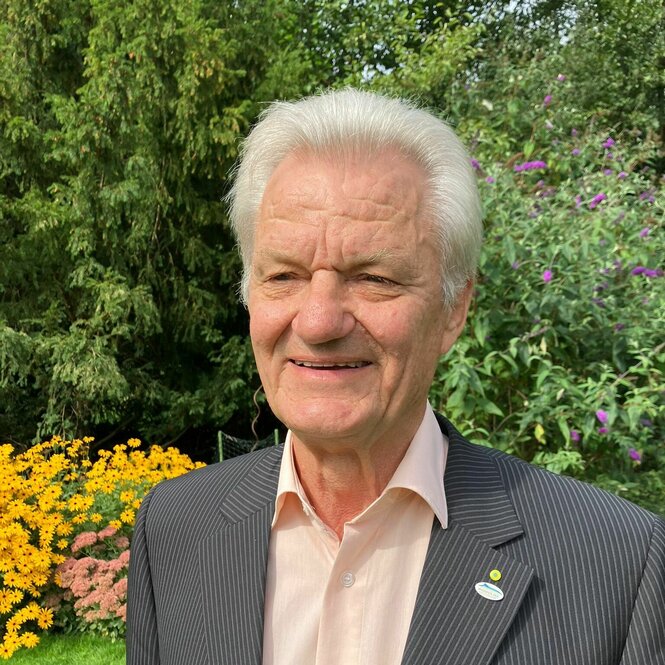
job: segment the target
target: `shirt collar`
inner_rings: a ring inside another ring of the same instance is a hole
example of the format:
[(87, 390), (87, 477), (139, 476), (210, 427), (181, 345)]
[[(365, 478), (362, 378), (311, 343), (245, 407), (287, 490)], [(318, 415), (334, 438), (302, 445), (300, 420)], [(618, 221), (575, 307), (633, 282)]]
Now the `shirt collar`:
[[(442, 432), (431, 407), (428, 402), (423, 419), (403, 458), (381, 496), (394, 489), (405, 489), (417, 493), (431, 508), (443, 528), (447, 528), (448, 516), (443, 479), (448, 449), (448, 439)], [(288, 494), (294, 494), (298, 497), (305, 512), (313, 511), (300, 482), (295, 467), (293, 456), (292, 436), (289, 430), (286, 439), (280, 469), (272, 528), (276, 523)]]

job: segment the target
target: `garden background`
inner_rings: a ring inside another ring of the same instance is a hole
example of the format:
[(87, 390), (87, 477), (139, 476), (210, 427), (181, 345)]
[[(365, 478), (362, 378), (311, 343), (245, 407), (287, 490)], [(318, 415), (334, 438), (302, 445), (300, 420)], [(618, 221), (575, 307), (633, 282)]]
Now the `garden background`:
[[(129, 539), (136, 509), (152, 484), (217, 458), (219, 432), (244, 439), (270, 438), (279, 426), (262, 400), (247, 335), (247, 315), (235, 295), (240, 268), (223, 201), (241, 140), (267, 102), (349, 84), (415, 99), (451, 123), (470, 147), (485, 207), (486, 240), (474, 304), (465, 335), (441, 363), (430, 398), (469, 438), (591, 482), (665, 515), (665, 235), (663, 205), (665, 178), (665, 10), (660, 0), (485, 0), (436, 2), (424, 0), (187, 0), (5, 0), (0, 7), (0, 444), (0, 656), (21, 663), (122, 663), (122, 637)], [(100, 643), (81, 638), (80, 631), (102, 636)]]

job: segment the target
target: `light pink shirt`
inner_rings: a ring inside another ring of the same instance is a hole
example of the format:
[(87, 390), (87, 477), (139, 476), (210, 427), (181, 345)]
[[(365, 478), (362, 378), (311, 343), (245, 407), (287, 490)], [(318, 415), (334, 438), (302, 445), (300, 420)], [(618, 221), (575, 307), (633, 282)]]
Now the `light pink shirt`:
[(263, 665), (397, 665), (401, 662), (430, 536), (434, 516), (447, 528), (447, 511), (443, 481), (448, 442), (441, 432), (430, 406), (408, 450), (381, 496), (357, 516), (345, 524), (342, 540), (317, 517), (308, 501), (295, 471), (290, 432), (287, 436), (280, 472), (269, 550), (264, 615)]

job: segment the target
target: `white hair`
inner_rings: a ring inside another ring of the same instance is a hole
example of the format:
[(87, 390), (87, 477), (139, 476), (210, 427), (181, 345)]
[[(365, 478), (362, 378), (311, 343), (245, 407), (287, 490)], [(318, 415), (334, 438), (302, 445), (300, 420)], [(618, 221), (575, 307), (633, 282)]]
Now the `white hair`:
[(443, 121), (408, 102), (354, 89), (344, 89), (308, 97), (296, 102), (274, 102), (265, 110), (245, 141), (232, 190), (229, 195), (231, 223), (238, 242), (243, 264), (241, 295), (245, 303), (248, 295), (255, 227), (266, 186), (277, 166), (288, 156), (299, 150), (327, 156), (361, 151), (366, 154), (392, 147), (421, 167), (427, 178), (426, 210), (440, 250), (443, 303), (450, 308), (466, 284), (475, 277), (482, 239), (482, 213), (475, 175), (467, 151), (452, 129)]

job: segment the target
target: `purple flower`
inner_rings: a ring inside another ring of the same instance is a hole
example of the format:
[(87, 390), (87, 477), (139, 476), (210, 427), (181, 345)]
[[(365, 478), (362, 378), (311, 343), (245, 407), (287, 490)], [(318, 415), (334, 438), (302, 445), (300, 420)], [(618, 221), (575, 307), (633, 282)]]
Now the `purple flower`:
[(562, 82), (563, 82), (566, 80), (566, 76), (560, 73), (557, 76), (557, 81)]
[(543, 106), (545, 107), (549, 106), (552, 101), (552, 96), (548, 94), (548, 95), (545, 96), (543, 100)]
[(607, 168), (602, 172), (607, 176), (612, 175), (613, 172), (612, 169)]
[(553, 274), (551, 270), (548, 269), (543, 272), (542, 277), (542, 278), (545, 283), (549, 283), (552, 279), (553, 278)]
[(515, 270), (519, 269), (520, 265), (519, 261), (515, 261), (511, 264), (511, 268), (514, 270)]
[(619, 332), (625, 328), (625, 324), (619, 322), (619, 323), (614, 324), (613, 328), (614, 332)]
[(607, 198), (606, 194), (602, 193), (598, 193), (600, 194), (595, 195), (589, 204), (589, 209), (595, 209), (601, 201), (608, 199)]
[(645, 227), (640, 231), (639, 236), (641, 238), (645, 238), (649, 235), (650, 231), (650, 229), (649, 227)]
[(641, 462), (642, 456), (640, 452), (633, 448), (628, 449), (628, 454), (631, 459), (636, 462)]
[(601, 298), (592, 297), (591, 300), (594, 304), (601, 308), (605, 308), (606, 306), (604, 300), (600, 299)]
[(490, 184), (494, 183), (495, 182), (495, 178), (491, 176), (487, 176), (485, 179), (486, 182)]
[(480, 165), (479, 161), (474, 158), (471, 158), (471, 164), (473, 169), (478, 170), (480, 169)]
[(600, 409), (596, 411), (596, 416), (599, 422), (603, 425), (607, 424), (608, 420), (608, 415), (606, 411)]
[(650, 428), (654, 427), (653, 426), (653, 422), (649, 419), (645, 418), (641, 418), (640, 420), (640, 424), (645, 427)]
[(622, 180), (626, 178), (628, 174), (625, 171), (621, 171), (617, 176), (617, 178)]
[(514, 166), (514, 172), (520, 172), (541, 169), (547, 169), (547, 164), (543, 161), (537, 160), (535, 161), (526, 162), (522, 164), (518, 164)]
[(598, 428), (598, 432), (601, 434), (606, 434), (609, 432), (609, 428), (603, 426)]
[(571, 136), (573, 137), (577, 137), (578, 133), (578, 130), (576, 128), (572, 128), (571, 131)]
[(572, 155), (574, 156), (578, 156), (582, 153), (581, 152), (579, 148), (574, 148), (571, 152)]
[(639, 266), (639, 265), (631, 270), (631, 275), (637, 276), (642, 274), (648, 278), (652, 278), (661, 277), (665, 274), (662, 269), (651, 269), (644, 266)]
[(654, 190), (650, 189), (641, 193), (638, 198), (643, 201), (645, 200), (649, 202), (650, 203), (655, 203)]
[(576, 208), (577, 208), (581, 207), (582, 201), (582, 197), (581, 195), (577, 195), (575, 198), (575, 200)]
[(608, 137), (606, 141), (601, 146), (607, 149), (608, 149), (615, 145), (615, 141), (612, 137)]
[(582, 439), (581, 438), (580, 432), (574, 429), (570, 431), (570, 439), (574, 442), (578, 442)]
[(612, 152), (608, 151), (606, 154), (606, 158), (609, 160), (613, 160), (614, 158), (614, 156)]

